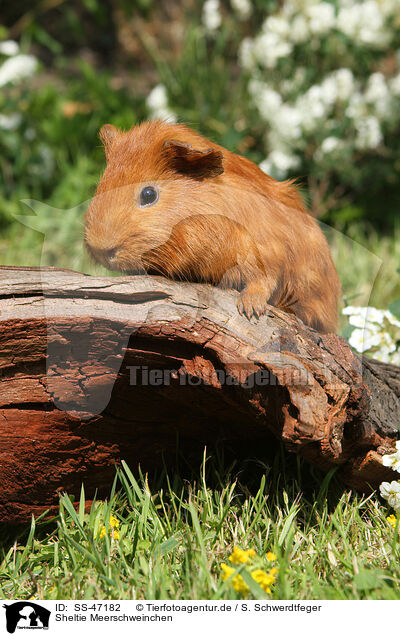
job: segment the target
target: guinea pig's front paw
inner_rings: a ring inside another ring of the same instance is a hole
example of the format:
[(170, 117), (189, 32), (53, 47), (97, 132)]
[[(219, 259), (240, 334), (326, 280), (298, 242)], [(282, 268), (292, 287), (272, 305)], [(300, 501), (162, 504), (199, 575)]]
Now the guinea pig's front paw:
[(265, 294), (258, 291), (247, 288), (241, 291), (237, 304), (238, 311), (241, 315), (245, 315), (249, 320), (253, 319), (257, 319), (266, 311), (267, 305), (267, 298)]

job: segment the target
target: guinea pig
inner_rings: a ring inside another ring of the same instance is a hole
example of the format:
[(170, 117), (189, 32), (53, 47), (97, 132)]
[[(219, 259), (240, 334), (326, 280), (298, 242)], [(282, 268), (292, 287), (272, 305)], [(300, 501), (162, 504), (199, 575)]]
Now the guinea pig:
[(257, 318), (265, 312), (269, 303), (299, 317), (303, 322), (321, 332), (336, 331), (340, 285), (327, 242), (317, 223), (306, 211), (300, 195), (292, 181), (276, 181), (250, 161), (208, 140), (184, 125), (148, 120), (124, 133), (109, 124), (102, 127), (100, 137), (104, 145), (107, 165), (85, 217), (85, 243), (93, 258), (110, 269), (131, 273), (160, 274), (173, 279), (207, 283), (239, 291), (238, 310), (248, 318)]

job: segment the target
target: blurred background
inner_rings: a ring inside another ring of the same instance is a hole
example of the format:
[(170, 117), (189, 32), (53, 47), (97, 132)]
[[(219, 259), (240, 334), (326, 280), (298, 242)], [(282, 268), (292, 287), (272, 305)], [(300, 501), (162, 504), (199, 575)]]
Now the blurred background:
[[(20, 0), (3, 4), (0, 17), (0, 264), (52, 265), (92, 272), (100, 270), (89, 263), (82, 247), (83, 213), (106, 162), (96, 133), (105, 122), (127, 129), (146, 118), (165, 118), (190, 124), (210, 139), (250, 159), (275, 178), (296, 177), (312, 214), (330, 228), (330, 243), (343, 285), (345, 305), (371, 304), (399, 315), (400, 266), (400, 0), (135, 0)], [(383, 359), (393, 360), (393, 348)]]

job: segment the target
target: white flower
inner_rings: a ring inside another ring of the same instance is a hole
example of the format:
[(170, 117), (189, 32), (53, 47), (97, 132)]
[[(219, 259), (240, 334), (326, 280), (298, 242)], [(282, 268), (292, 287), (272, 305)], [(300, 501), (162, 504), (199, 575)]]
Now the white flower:
[(342, 310), (342, 314), (349, 316), (349, 323), (353, 326), (363, 329), (365, 327), (366, 319), (367, 307), (361, 307), (347, 306)]
[(219, 0), (206, 0), (203, 5), (202, 20), (204, 26), (206, 30), (211, 33), (215, 31), (220, 27), (222, 20), (220, 12), (220, 5)]
[(168, 102), (168, 95), (165, 85), (159, 84), (153, 88), (147, 97), (146, 102), (153, 119), (176, 122), (176, 115), (169, 109)]
[(366, 102), (363, 95), (359, 92), (355, 91), (350, 97), (348, 105), (345, 112), (346, 116), (352, 119), (357, 120), (367, 116), (368, 111)]
[(369, 331), (370, 330), (355, 328), (351, 334), (349, 339), (349, 343), (354, 349), (360, 353), (363, 353), (374, 347), (379, 346), (380, 342), (380, 336)]
[(369, 77), (365, 94), (365, 101), (373, 105), (377, 114), (382, 117), (386, 117), (390, 114), (391, 108), (391, 97), (388, 85), (383, 74), (379, 72), (375, 72)]
[(367, 0), (366, 2), (362, 3), (360, 7), (361, 21), (359, 33), (360, 40), (365, 43), (371, 44), (382, 45), (386, 44), (390, 36), (384, 27), (384, 16), (381, 10), (381, 8), (375, 0)]
[(276, 133), (284, 140), (291, 140), (300, 138), (302, 134), (301, 125), (301, 112), (295, 107), (285, 104), (283, 104), (276, 112), (272, 121), (272, 125), (275, 129)]
[(400, 364), (400, 352), (397, 351), (397, 342), (400, 338), (400, 333), (393, 330), (393, 328), (400, 329), (400, 323), (389, 310), (382, 310), (372, 307), (357, 307), (349, 306), (342, 310), (343, 314), (349, 316), (349, 323), (357, 328), (352, 333), (349, 339), (351, 346), (361, 353), (371, 350), (372, 356), (375, 359), (385, 363)]
[(391, 467), (393, 471), (400, 472), (400, 450), (397, 450), (397, 452), (388, 455), (384, 455), (382, 458), (382, 462), (384, 466), (389, 467)]
[(266, 136), (266, 145), (270, 152), (274, 150), (278, 150), (282, 152), (287, 155), (291, 155), (292, 153), (293, 145), (292, 140), (283, 139), (282, 135), (275, 130), (271, 129)]
[(274, 68), (278, 59), (286, 56), (290, 54), (292, 50), (292, 45), (288, 42), (282, 40), (280, 36), (273, 32), (265, 32), (256, 38), (254, 44), (254, 52), (257, 59), (265, 68)]
[(345, 34), (356, 43), (367, 44), (377, 48), (384, 48), (390, 40), (390, 34), (385, 26), (383, 13), (380, 7), (375, 0), (365, 0), (367, 1), (350, 3), (340, 9), (337, 18), (337, 28)]
[(385, 310), (381, 310), (374, 307), (366, 306), (352, 306), (350, 305), (342, 309), (342, 315), (357, 316), (362, 316), (366, 320), (383, 324), (386, 312)]
[(395, 354), (396, 347), (390, 347), (385, 345), (381, 345), (379, 349), (376, 352), (372, 353), (372, 358), (377, 360), (383, 363), (394, 364), (393, 358)]
[(281, 107), (282, 101), (281, 95), (267, 85), (254, 80), (249, 83), (249, 91), (253, 98), (254, 103), (257, 107), (261, 115), (265, 120), (269, 120), (279, 109)]
[(311, 33), (318, 35), (324, 34), (331, 30), (335, 25), (336, 20), (335, 15), (335, 10), (333, 5), (327, 2), (322, 2), (312, 5), (306, 9), (306, 13), (309, 19), (309, 26)]
[(380, 327), (374, 323), (370, 322), (367, 322), (366, 317), (366, 315), (362, 316), (363, 315), (353, 315), (349, 317), (349, 323), (353, 326), (358, 328), (363, 329), (366, 327), (373, 333), (377, 333), (380, 331)]
[(314, 103), (318, 104), (318, 110), (321, 109), (321, 113), (325, 110), (322, 97), (323, 97), (323, 93), (322, 89), (320, 85), (317, 84), (310, 87), (305, 95), (306, 95), (310, 103), (310, 106)]
[(163, 84), (159, 84), (154, 87), (148, 96), (146, 101), (148, 106), (151, 110), (157, 110), (161, 108), (164, 108), (168, 106), (168, 97), (166, 88)]
[(350, 6), (341, 8), (338, 14), (337, 19), (337, 28), (350, 37), (353, 38), (356, 36), (358, 28), (359, 22), (359, 12), (354, 6)]
[(0, 53), (4, 55), (10, 56), (14, 56), (18, 54), (19, 52), (19, 47), (18, 43), (12, 40), (6, 40), (2, 42), (0, 42)]
[[(292, 170), (291, 161), (297, 169), (300, 156), (307, 157), (314, 146), (314, 162), (322, 161), (321, 168), (328, 167), (328, 159), (332, 153), (337, 163), (350, 160), (350, 155), (362, 151), (374, 150), (386, 141), (386, 135), (395, 130), (399, 116), (395, 97), (400, 94), (400, 73), (391, 79), (377, 69), (386, 68), (379, 63), (382, 54), (375, 55), (375, 49), (396, 48), (396, 26), (391, 17), (397, 17), (400, 6), (400, 0), (282, 0), (273, 15), (267, 15), (257, 36), (243, 40), (240, 51), (241, 66), (252, 72), (249, 87), (250, 95), (262, 121), (267, 123), (265, 138), (267, 157), (261, 166), (279, 179)], [(387, 343), (374, 321), (364, 320), (360, 316), (349, 321), (353, 327), (369, 331), (363, 339), (359, 333), (353, 333), (353, 340), (363, 351), (372, 346), (372, 353), (385, 359), (394, 357), (393, 345), (400, 341), (400, 333)], [(318, 84), (310, 86), (310, 74), (307, 64), (313, 64), (320, 41), (328, 38), (330, 64), (339, 59), (344, 67), (323, 74)], [(362, 68), (357, 67), (356, 61), (363, 52), (364, 47), (371, 76), (362, 79)], [(392, 55), (394, 61), (400, 69), (400, 50)], [(295, 61), (292, 54), (297, 44), (302, 44)], [(385, 317), (385, 330), (390, 330), (389, 320)], [(335, 32), (334, 39), (329, 38), (331, 30)]]
[(6, 115), (0, 114), (0, 127), (4, 130), (13, 130), (18, 127), (20, 123), (22, 118), (20, 113), (13, 113), (10, 115)]
[(350, 306), (350, 305), (343, 308), (342, 313), (344, 315), (357, 315), (364, 314), (366, 309), (365, 307)]
[(384, 310), (380, 310), (374, 307), (369, 307), (369, 306), (365, 308), (366, 310), (366, 319), (370, 322), (374, 322), (380, 324), (378, 325), (383, 325), (386, 313)]
[(389, 505), (395, 509), (396, 511), (400, 509), (400, 483), (397, 481), (392, 481), (391, 483), (387, 482), (382, 482), (380, 486), (380, 493), (383, 498), (387, 501)]
[(253, 40), (249, 37), (245, 37), (241, 43), (239, 49), (239, 60), (241, 64), (245, 69), (250, 71), (253, 70), (256, 63), (256, 57), (255, 57)]
[(289, 35), (290, 31), (290, 26), (287, 20), (281, 17), (271, 15), (264, 21), (262, 29), (265, 33), (270, 32), (277, 34), (280, 38), (285, 39)]
[(302, 95), (300, 95), (296, 101), (296, 108), (298, 109), (301, 123), (303, 129), (308, 132), (314, 131), (320, 124), (320, 120), (326, 116), (328, 107), (323, 98), (323, 91), (320, 85), (313, 85)]
[(252, 5), (250, 0), (230, 0), (231, 5), (233, 9), (237, 14), (239, 18), (245, 20), (251, 15), (252, 11)]
[(383, 139), (383, 137), (378, 119), (374, 116), (370, 116), (355, 122), (356, 131), (357, 133), (355, 141), (355, 146), (359, 149), (374, 149), (380, 144)]
[(388, 354), (390, 354), (396, 351), (396, 345), (393, 340), (391, 335), (386, 331), (382, 331), (380, 335), (381, 335), (381, 351), (385, 352)]
[(380, 72), (375, 72), (368, 78), (367, 87), (365, 94), (365, 98), (367, 102), (373, 103), (379, 100), (387, 97), (388, 93), (388, 87), (384, 75)]
[(33, 75), (37, 67), (37, 59), (31, 55), (20, 54), (13, 57), (9, 57), (0, 67), (0, 87), (10, 83), (15, 83), (22, 79)]
[(391, 324), (395, 326), (400, 327), (400, 321), (393, 315), (391, 311), (387, 310), (385, 310), (384, 313), (385, 316), (389, 322)]
[(334, 151), (339, 147), (341, 146), (341, 139), (340, 141), (337, 137), (331, 136), (327, 137), (322, 141), (320, 149), (323, 154), (329, 154)]
[(309, 24), (304, 15), (298, 14), (294, 18), (290, 26), (290, 36), (291, 40), (295, 43), (301, 43), (306, 41), (309, 37), (310, 33), (309, 28)]
[(299, 158), (295, 156), (279, 150), (273, 150), (263, 162), (259, 166), (263, 171), (278, 179), (285, 178), (289, 170), (296, 168), (300, 163)]
[(400, 366), (400, 351), (398, 350), (391, 355), (390, 363), (397, 366)]
[(323, 81), (321, 85), (321, 97), (324, 103), (331, 105), (336, 101), (337, 97), (337, 84), (334, 76), (327, 76)]
[(337, 91), (337, 95), (340, 100), (344, 101), (349, 99), (354, 89), (354, 79), (353, 74), (351, 70), (346, 68), (342, 68), (335, 71), (332, 75), (336, 81)]
[(372, 354), (372, 358), (379, 361), (383, 363), (391, 363), (392, 361), (392, 354), (391, 356), (392, 351), (387, 347), (381, 345), (380, 349)]

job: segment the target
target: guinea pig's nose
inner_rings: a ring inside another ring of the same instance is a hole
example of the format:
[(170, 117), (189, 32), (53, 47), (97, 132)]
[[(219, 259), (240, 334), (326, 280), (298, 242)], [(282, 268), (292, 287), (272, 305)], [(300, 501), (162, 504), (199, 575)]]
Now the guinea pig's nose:
[(117, 252), (117, 248), (112, 248), (114, 249), (105, 250), (105, 252), (104, 254), (107, 260), (111, 261), (114, 260), (115, 257)]
[(100, 249), (98, 248), (94, 250), (96, 254), (98, 259), (104, 263), (104, 262), (108, 263), (112, 263), (114, 260), (116, 256), (118, 249), (119, 248), (105, 249)]

